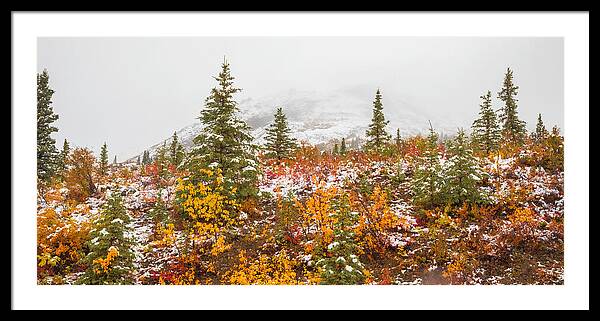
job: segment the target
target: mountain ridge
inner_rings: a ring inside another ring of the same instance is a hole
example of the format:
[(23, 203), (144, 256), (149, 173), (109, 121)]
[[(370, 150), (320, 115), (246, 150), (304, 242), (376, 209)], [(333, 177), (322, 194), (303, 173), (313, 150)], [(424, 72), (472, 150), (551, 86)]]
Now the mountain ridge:
[[(284, 93), (256, 98), (244, 98), (238, 103), (239, 115), (252, 129), (251, 133), (257, 144), (261, 145), (265, 143), (266, 129), (273, 120), (273, 116), (277, 107), (282, 107), (287, 117), (292, 136), (300, 141), (304, 141), (322, 148), (329, 148), (332, 141), (338, 141), (342, 138), (356, 140), (354, 148), (361, 146), (372, 115), (372, 101), (367, 98), (362, 98), (338, 92), (321, 93), (314, 91), (306, 91), (290, 90)], [(384, 97), (384, 113), (389, 123), (387, 127), (389, 133), (395, 136), (396, 128), (400, 129), (401, 136), (406, 136), (425, 133), (429, 130), (429, 121), (431, 121), (436, 131), (447, 134), (456, 132), (457, 125), (449, 120), (437, 119), (425, 113), (416, 113), (412, 107), (401, 101), (386, 102)], [(204, 128), (198, 120), (176, 131), (179, 140), (187, 151), (193, 146), (193, 139)], [(162, 144), (171, 142), (171, 136), (145, 149), (153, 156)], [(126, 162), (135, 161), (141, 153), (129, 158)]]

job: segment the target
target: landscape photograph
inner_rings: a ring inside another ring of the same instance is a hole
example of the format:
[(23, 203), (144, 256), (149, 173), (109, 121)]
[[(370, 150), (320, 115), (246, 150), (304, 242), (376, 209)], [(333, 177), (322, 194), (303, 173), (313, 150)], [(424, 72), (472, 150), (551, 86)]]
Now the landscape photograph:
[(560, 37), (468, 37), (217, 36), (211, 37), (37, 37), (37, 108), (36, 213), (18, 213), (35, 217), (37, 285), (288, 285), (390, 285), (398, 287), (420, 285), (565, 285), (564, 98), (564, 39)]

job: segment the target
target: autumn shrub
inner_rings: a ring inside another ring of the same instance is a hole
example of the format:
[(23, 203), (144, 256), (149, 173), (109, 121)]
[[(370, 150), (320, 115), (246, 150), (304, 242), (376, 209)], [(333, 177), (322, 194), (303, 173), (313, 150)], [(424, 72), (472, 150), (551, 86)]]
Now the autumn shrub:
[(69, 197), (81, 202), (83, 201), (96, 192), (96, 187), (95, 178), (97, 169), (96, 166), (96, 160), (92, 152), (85, 148), (75, 148), (69, 156), (67, 160), (67, 170), (65, 174), (65, 180), (66, 186), (69, 190)]
[(202, 284), (197, 269), (198, 263), (198, 259), (196, 256), (189, 253), (182, 253), (170, 262), (160, 271), (158, 283), (162, 285), (195, 285)]
[(303, 231), (305, 236), (312, 236), (317, 251), (323, 251), (326, 246), (333, 240), (333, 231), (336, 220), (333, 216), (334, 210), (332, 205), (332, 201), (338, 194), (338, 187), (326, 187), (323, 182), (317, 183), (315, 191), (308, 196), (304, 202), (296, 200), (295, 205), (302, 215), (302, 223)]
[(401, 221), (390, 208), (387, 194), (382, 189), (380, 186), (376, 186), (371, 194), (356, 193), (353, 202), (353, 208), (359, 213), (358, 224), (355, 230), (359, 243), (368, 254), (381, 254), (391, 245), (388, 236), (390, 232), (396, 229), (401, 225)]
[(155, 227), (155, 231), (153, 235), (154, 241), (150, 242), (153, 248), (169, 247), (175, 244), (176, 239), (175, 234), (175, 226), (171, 223), (167, 223), (159, 222)]
[(513, 213), (508, 216), (508, 220), (512, 229), (512, 232), (508, 238), (513, 245), (519, 247), (527, 246), (536, 241), (534, 233), (539, 223), (536, 219), (535, 213), (532, 209), (528, 208), (517, 208)]
[(564, 171), (564, 139), (559, 133), (556, 127), (552, 129), (552, 133), (544, 142), (544, 153), (542, 156), (542, 166), (546, 169), (552, 172), (559, 172)]
[(435, 265), (442, 266), (451, 261), (453, 249), (455, 245), (453, 242), (460, 240), (460, 232), (459, 219), (455, 219), (448, 215), (448, 208), (444, 209), (438, 209), (426, 211), (426, 216), (429, 217), (426, 231), (419, 236), (421, 242), (425, 245), (424, 248), (426, 252), (425, 256), (429, 261)]
[(225, 273), (222, 279), (223, 283), (246, 285), (254, 284), (259, 285), (293, 285), (298, 284), (297, 275), (295, 269), (298, 264), (294, 259), (289, 256), (285, 249), (273, 255), (261, 254), (253, 260), (246, 256), (246, 251), (241, 250), (238, 257), (239, 262), (237, 266), (232, 270)]
[(235, 192), (226, 189), (220, 170), (212, 171), (204, 168), (202, 174), (206, 178), (206, 182), (199, 182), (195, 184), (188, 180), (179, 179), (176, 191), (176, 203), (183, 215), (185, 222), (184, 226), (186, 239), (186, 248), (181, 250), (190, 256), (183, 264), (191, 264), (195, 266), (196, 279), (201, 273), (214, 272), (217, 257), (232, 247), (229, 238), (232, 228), (239, 224), (239, 210), (240, 206), (232, 196)]
[(293, 194), (289, 191), (287, 196), (282, 196), (281, 193), (277, 193), (276, 198), (276, 220), (275, 222), (276, 240), (280, 243), (288, 242), (295, 245), (299, 244), (303, 235), (302, 225), (303, 223), (303, 217), (298, 207), (295, 206)]
[(223, 183), (223, 177), (218, 169), (215, 173), (209, 170), (204, 170), (207, 177), (211, 178), (212, 182), (194, 184), (180, 178), (176, 191), (176, 195), (177, 203), (187, 220), (192, 231), (192, 237), (196, 244), (201, 246), (206, 243), (215, 244), (220, 237), (223, 237), (223, 232), (237, 223), (237, 212), (239, 205), (235, 199), (228, 198), (229, 191), (225, 190)]
[(85, 255), (87, 238), (91, 226), (87, 220), (80, 221), (75, 219), (72, 215), (76, 209), (75, 204), (65, 205), (61, 212), (51, 208), (45, 208), (39, 211), (37, 217), (37, 247), (38, 281), (47, 276), (64, 276), (68, 273), (80, 270), (83, 266), (79, 264), (80, 259)]
[(448, 265), (442, 274), (451, 284), (468, 284), (473, 281), (472, 277), (473, 271), (478, 267), (478, 262), (476, 258), (471, 253), (461, 252), (453, 253), (453, 254)]

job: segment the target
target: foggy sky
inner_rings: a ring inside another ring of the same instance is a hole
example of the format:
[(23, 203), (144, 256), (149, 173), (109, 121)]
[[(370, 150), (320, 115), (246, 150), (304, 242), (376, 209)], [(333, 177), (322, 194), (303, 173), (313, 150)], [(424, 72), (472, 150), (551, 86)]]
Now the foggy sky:
[[(60, 118), (55, 124), (60, 130), (53, 135), (61, 149), (64, 137), (74, 146), (88, 147), (98, 154), (101, 145), (107, 141), (111, 163), (115, 153), (121, 162), (171, 135), (175, 131), (195, 121), (211, 88), (215, 86), (214, 76), (218, 73), (225, 55), (230, 63), (235, 84), (243, 89), (235, 98), (268, 96), (292, 89), (324, 92), (344, 90), (372, 97), (376, 88), (381, 88), (385, 99), (405, 101), (416, 110), (455, 122), (459, 126), (469, 128), (479, 109), (480, 96), (488, 90), (492, 90), (494, 109), (501, 106), (497, 98), (507, 66), (514, 70), (514, 83), (520, 87), (518, 95), (519, 117), (526, 121), (529, 130), (535, 128), (537, 113), (541, 113), (548, 130), (555, 124), (563, 129), (563, 38), (413, 37), (182, 37), (160, 38), (90, 38), (38, 38), (38, 73), (47, 68), (50, 75), (50, 86), (54, 89), (53, 108)], [(384, 104), (384, 111), (395, 107)]]

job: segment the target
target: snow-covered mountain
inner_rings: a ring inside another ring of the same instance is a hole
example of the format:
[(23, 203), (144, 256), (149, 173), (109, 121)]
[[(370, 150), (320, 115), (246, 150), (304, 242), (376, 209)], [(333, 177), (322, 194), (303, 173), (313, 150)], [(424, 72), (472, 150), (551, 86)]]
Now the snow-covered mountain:
[[(278, 107), (282, 107), (287, 117), (293, 136), (300, 141), (305, 141), (323, 148), (330, 148), (334, 141), (339, 141), (343, 136), (349, 145), (360, 146), (364, 140), (365, 132), (370, 122), (372, 114), (372, 97), (360, 97), (342, 92), (323, 93), (312, 91), (303, 91), (291, 90), (284, 93), (260, 98), (248, 98), (239, 101), (240, 115), (253, 129), (252, 133), (257, 144), (264, 144), (266, 129), (273, 120), (274, 111)], [(436, 119), (430, 115), (421, 112), (401, 101), (387, 101), (384, 96), (383, 101), (384, 111), (388, 124), (388, 132), (394, 136), (398, 127), (402, 137), (427, 132), (430, 119), (436, 131), (443, 134), (455, 133), (458, 126), (449, 120)], [(177, 131), (177, 135), (185, 148), (189, 149), (192, 145), (193, 138), (202, 130), (203, 126), (197, 121)], [(148, 148), (151, 155), (166, 141), (170, 143), (170, 137)], [(129, 160), (136, 160), (137, 156)]]

